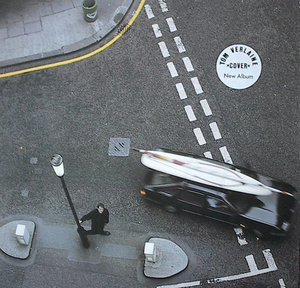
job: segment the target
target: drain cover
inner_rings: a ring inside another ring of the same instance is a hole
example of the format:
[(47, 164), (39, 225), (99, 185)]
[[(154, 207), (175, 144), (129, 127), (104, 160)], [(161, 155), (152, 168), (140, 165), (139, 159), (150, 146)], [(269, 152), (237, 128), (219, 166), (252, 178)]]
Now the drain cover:
[(108, 155), (111, 156), (127, 156), (129, 155), (130, 145), (130, 139), (128, 138), (110, 138), (109, 145)]

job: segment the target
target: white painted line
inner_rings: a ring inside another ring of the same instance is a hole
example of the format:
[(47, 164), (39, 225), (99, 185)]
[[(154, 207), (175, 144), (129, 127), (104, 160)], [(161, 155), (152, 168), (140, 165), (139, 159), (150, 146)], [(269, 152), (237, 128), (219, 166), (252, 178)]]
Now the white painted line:
[(191, 106), (192, 105), (188, 105), (184, 107), (185, 110), (187, 115), (190, 122), (197, 120), (196, 116), (195, 115)]
[(246, 255), (246, 260), (248, 264), (249, 268), (251, 272), (257, 271), (258, 269), (254, 259), (253, 255), (248, 255), (247, 257)]
[[(207, 280), (207, 283), (220, 283), (220, 282), (236, 280), (240, 279), (254, 276), (270, 272), (278, 270), (277, 269), (277, 268), (271, 253), (269, 249), (263, 251), (264, 256), (267, 261), (269, 267), (265, 269), (258, 270), (258, 269), (251, 271), (247, 273), (239, 274), (237, 275), (229, 276)], [(253, 263), (250, 264), (253, 265)]]
[(169, 17), (171, 18), (167, 18), (166, 20), (169, 27), (169, 29), (171, 33), (177, 31), (176, 25), (175, 24), (173, 18)]
[(165, 58), (170, 56), (169, 52), (167, 48), (166, 43), (162, 41), (163, 42), (159, 42), (158, 44), (162, 54)]
[(167, 63), (167, 65), (171, 75), (172, 78), (173, 76), (173, 78), (178, 76), (177, 70), (176, 69), (173, 63), (174, 62), (171, 62)]
[(203, 145), (206, 144), (206, 141), (204, 137), (200, 128), (196, 128), (194, 129), (193, 130), (193, 131), (196, 137), (199, 144), (199, 145)]
[(186, 51), (185, 47), (184, 46), (180, 37), (178, 36), (174, 38), (174, 40), (178, 49), (179, 53), (182, 53)]
[(203, 91), (201, 86), (197, 77), (192, 77), (194, 78), (191, 78), (192, 83), (194, 87), (195, 91), (197, 95), (201, 93), (203, 93)]
[(149, 6), (148, 4), (144, 6), (145, 11), (147, 15), (148, 19), (154, 18), (155, 17), (150, 6), (150, 4)]
[(200, 103), (204, 112), (206, 116), (208, 116), (212, 115), (212, 112), (208, 103), (206, 99), (202, 99), (204, 100), (200, 100)]
[(271, 271), (276, 271), (278, 269), (276, 265), (273, 257), (270, 251), (270, 249), (265, 249), (267, 250), (263, 250), (263, 253), (266, 260), (268, 264), (269, 269), (271, 269)]
[(238, 242), (241, 246), (245, 245), (249, 244), (248, 243), (245, 238), (244, 235), (242, 228), (238, 227), (237, 227), (235, 228), (234, 229), (234, 230), (237, 236)]
[(286, 286), (283, 279), (279, 279), (280, 288), (286, 288)]
[(210, 151), (206, 151), (208, 152), (204, 152), (204, 155), (206, 158), (213, 159), (212, 155)]
[(221, 139), (222, 137), (216, 122), (213, 122), (209, 124), (210, 127), (212, 132), (215, 139), (216, 140)]
[(201, 285), (204, 283), (210, 284), (214, 284), (227, 281), (231, 281), (246, 278), (255, 276), (275, 271), (277, 270), (277, 267), (270, 251), (270, 249), (267, 249), (263, 251), (264, 256), (268, 264), (268, 268), (262, 269), (261, 270), (257, 269), (256, 263), (255, 263), (253, 255), (250, 255), (246, 256), (246, 260), (249, 266), (250, 270), (250, 272), (235, 275), (222, 277), (218, 278), (210, 279), (203, 281), (198, 281), (182, 283), (170, 285), (163, 286), (159, 286), (156, 288), (165, 288), (190, 287), (194, 286)]
[(158, 286), (155, 288), (178, 288), (191, 287), (201, 285), (201, 281), (195, 281), (193, 282), (182, 283), (176, 284), (172, 284), (168, 285)]
[(159, 4), (161, 8), (162, 12), (167, 12), (168, 10), (167, 4), (166, 4), (164, 0), (158, 0)]
[(186, 99), (187, 97), (187, 95), (185, 91), (184, 87), (182, 83), (177, 83), (176, 86), (176, 88), (180, 97), (180, 99)]
[(186, 57), (182, 58), (182, 59), (185, 65), (187, 71), (189, 72), (194, 71), (193, 65), (192, 64), (189, 58), (190, 57)]
[(160, 28), (158, 24), (153, 24), (152, 26), (154, 33), (156, 37), (157, 38), (162, 37), (162, 34)]
[(224, 162), (228, 163), (233, 164), (232, 160), (226, 146), (222, 147), (219, 148), (219, 149), (221, 153), (224, 160)]

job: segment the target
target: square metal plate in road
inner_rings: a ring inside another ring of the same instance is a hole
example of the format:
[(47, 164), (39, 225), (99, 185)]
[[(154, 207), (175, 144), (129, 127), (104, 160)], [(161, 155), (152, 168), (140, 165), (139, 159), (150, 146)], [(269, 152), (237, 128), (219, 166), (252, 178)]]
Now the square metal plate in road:
[(108, 155), (111, 156), (127, 156), (129, 155), (130, 145), (130, 139), (128, 138), (110, 138), (109, 145)]

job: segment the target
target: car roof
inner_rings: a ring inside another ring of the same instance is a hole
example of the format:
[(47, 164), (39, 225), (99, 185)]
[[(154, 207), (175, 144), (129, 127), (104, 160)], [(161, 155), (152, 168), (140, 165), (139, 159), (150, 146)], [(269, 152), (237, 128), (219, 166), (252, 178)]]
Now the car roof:
[(189, 180), (200, 184), (204, 184), (218, 188), (244, 193), (258, 195), (266, 195), (271, 194), (274, 192), (280, 192), (284, 191), (292, 194), (297, 190), (292, 186), (282, 181), (266, 176), (257, 173), (251, 170), (230, 164), (221, 162), (196, 155), (187, 154), (166, 149), (159, 149), (152, 151), (145, 151), (142, 156), (141, 159), (142, 164), (149, 168), (183, 179)]

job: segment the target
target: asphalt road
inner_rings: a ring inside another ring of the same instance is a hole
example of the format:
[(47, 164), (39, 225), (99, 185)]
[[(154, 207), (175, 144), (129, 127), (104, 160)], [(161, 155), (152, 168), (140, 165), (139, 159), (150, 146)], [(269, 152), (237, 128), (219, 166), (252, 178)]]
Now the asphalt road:
[[(104, 202), (111, 212), (111, 230), (130, 224), (151, 231), (176, 235), (194, 251), (197, 263), (193, 272), (184, 282), (195, 281), (240, 274), (250, 271), (245, 257), (252, 254), (259, 270), (267, 267), (263, 252), (270, 249), (278, 270), (229, 282), (206, 285), (210, 287), (286, 287), (297, 287), (299, 252), (299, 212), (296, 217), (292, 231), (286, 239), (262, 241), (245, 232), (248, 245), (240, 245), (232, 228), (220, 223), (183, 214), (173, 215), (144, 200), (138, 195), (145, 169), (140, 162), (140, 154), (132, 152), (128, 157), (113, 157), (108, 155), (109, 140), (113, 137), (129, 138), (132, 146), (144, 149), (165, 147), (180, 151), (201, 154), (209, 152), (216, 160), (224, 160), (219, 148), (226, 147), (233, 163), (250, 167), (260, 172), (289, 182), (299, 189), (299, 83), (299, 43), (297, 33), (299, 26), (299, 7), (295, 1), (228, 1), (166, 1), (168, 10), (163, 12), (157, 1), (145, 1), (150, 6), (155, 17), (151, 18), (145, 11), (141, 13), (130, 30), (118, 41), (100, 54), (82, 62), (1, 80), (1, 144), (1, 218), (19, 214), (38, 217), (53, 225), (72, 225), (73, 219), (59, 181), (53, 172), (49, 162), (53, 153), (63, 154), (66, 174), (65, 178), (79, 216), (91, 210), (98, 201)], [(14, 267), (1, 262), (1, 283), (13, 283), (15, 287), (68, 287), (80, 287), (85, 283), (88, 287), (98, 284), (103, 287), (144, 287), (137, 279), (128, 277), (119, 278), (111, 272), (97, 274), (97, 266), (69, 262), (63, 253), (52, 250), (42, 250), (38, 255), (37, 261), (30, 267)], [(262, 72), (258, 81), (251, 87), (240, 90), (230, 89), (221, 82), (216, 73), (216, 61), (221, 51), (232, 44), (245, 44), (255, 49), (262, 61)], [(205, 117), (199, 102), (205, 98), (208, 102), (213, 114)], [(201, 127), (206, 143), (200, 146), (193, 131)], [(190, 80), (196, 76), (204, 93), (197, 94)], [(188, 98), (181, 100), (176, 87), (178, 83), (183, 84)], [(210, 123), (216, 123), (222, 137), (216, 140), (210, 128)], [(179, 36), (186, 50), (180, 53), (173, 40)], [(186, 71), (182, 57), (189, 57), (194, 71)], [(192, 107), (196, 120), (190, 121), (185, 110), (186, 105)], [(163, 42), (167, 45), (170, 56), (164, 57), (158, 43)], [(179, 75), (173, 78), (167, 65), (172, 61)], [(177, 31), (170, 32), (166, 18), (173, 18)], [(159, 25), (162, 36), (156, 38), (152, 24)], [(67, 274), (72, 274), (72, 283), (65, 280)], [(44, 275), (50, 278), (43, 284), (40, 278)], [(106, 284), (100, 285), (102, 277)]]

